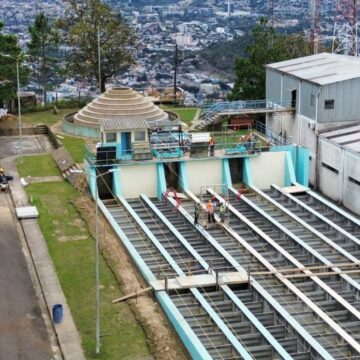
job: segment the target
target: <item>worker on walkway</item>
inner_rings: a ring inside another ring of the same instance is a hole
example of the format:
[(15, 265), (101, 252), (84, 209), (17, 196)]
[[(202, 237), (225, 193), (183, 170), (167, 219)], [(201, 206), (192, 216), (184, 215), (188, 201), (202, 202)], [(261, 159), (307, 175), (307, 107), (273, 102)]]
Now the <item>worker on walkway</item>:
[(219, 211), (219, 215), (220, 217), (221, 223), (224, 223), (225, 219), (225, 212), (226, 210), (225, 203), (221, 203)]
[(211, 135), (209, 142), (209, 148), (210, 156), (213, 157), (214, 155), (215, 147), (215, 143), (216, 143), (214, 138)]
[(201, 208), (199, 203), (195, 203), (194, 214), (194, 225), (197, 225), (198, 223), (198, 219), (200, 214)]
[(208, 224), (210, 225), (211, 221), (213, 223), (215, 223), (214, 211), (214, 207), (211, 201), (212, 200), (209, 200), (206, 206), (206, 209), (208, 217)]

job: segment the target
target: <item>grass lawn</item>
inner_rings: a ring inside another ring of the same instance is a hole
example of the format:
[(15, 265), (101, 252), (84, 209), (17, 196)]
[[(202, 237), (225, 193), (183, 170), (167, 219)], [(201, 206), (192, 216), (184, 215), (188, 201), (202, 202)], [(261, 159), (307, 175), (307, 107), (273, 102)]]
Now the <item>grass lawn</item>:
[(53, 114), (53, 110), (42, 111), (30, 113), (26, 113), (22, 115), (22, 118), (25, 123), (34, 124), (34, 125), (39, 124), (43, 124), (48, 125), (50, 126), (59, 121), (67, 114), (80, 110), (76, 108), (71, 108), (69, 109), (59, 109), (59, 114)]
[(29, 176), (33, 177), (52, 176), (61, 175), (59, 170), (51, 155), (37, 155), (37, 156), (23, 157), (23, 162), (21, 165), (21, 159), (18, 158), (16, 161), (16, 165), (18, 169), (20, 177), (25, 177)]
[(164, 110), (168, 109), (178, 114), (181, 120), (189, 125), (191, 125), (191, 123), (195, 116), (198, 109), (199, 108), (186, 108), (172, 107), (166, 106), (168, 107), (163, 107)]
[(83, 347), (87, 359), (126, 360), (135, 359), (144, 359), (150, 356), (145, 334), (125, 302), (115, 305), (110, 302), (119, 295), (119, 287), (116, 279), (102, 257), (100, 261), (101, 337), (101, 356), (95, 356), (95, 241), (89, 234), (87, 227), (70, 201), (79, 196), (75, 189), (68, 183), (64, 181), (50, 183), (32, 184), (26, 187), (28, 197), (32, 196), (33, 204), (37, 207), (40, 214), (39, 223), (47, 243), (51, 255), (56, 267), (58, 276), (69, 305), (77, 327), (81, 335)]
[(64, 136), (64, 138), (60, 141), (62, 141), (64, 146), (71, 156), (76, 163), (82, 163), (84, 159), (85, 151), (85, 147), (84, 149), (85, 144), (85, 140), (82, 138), (66, 136)]

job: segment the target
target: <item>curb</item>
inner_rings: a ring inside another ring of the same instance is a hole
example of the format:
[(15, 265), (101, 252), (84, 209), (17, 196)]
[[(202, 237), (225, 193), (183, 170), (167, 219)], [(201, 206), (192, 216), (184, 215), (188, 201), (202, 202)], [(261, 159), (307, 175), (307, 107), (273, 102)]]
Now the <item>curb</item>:
[[(41, 289), (42, 294), (47, 308), (50, 319), (52, 319), (52, 309), (55, 304), (59, 303), (63, 305), (64, 320), (59, 324), (52, 323), (52, 327), (55, 331), (62, 355), (65, 360), (86, 360), (81, 345), (80, 335), (77, 330), (58, 278), (54, 264), (48, 251), (47, 245), (36, 219), (22, 219), (20, 222), (33, 264)], [(19, 156), (15, 155), (1, 160), (10, 175), (14, 176), (14, 180), (9, 185), (11, 197), (16, 207), (20, 206), (24, 206), (28, 204), (27, 195), (22, 186), (13, 161)]]

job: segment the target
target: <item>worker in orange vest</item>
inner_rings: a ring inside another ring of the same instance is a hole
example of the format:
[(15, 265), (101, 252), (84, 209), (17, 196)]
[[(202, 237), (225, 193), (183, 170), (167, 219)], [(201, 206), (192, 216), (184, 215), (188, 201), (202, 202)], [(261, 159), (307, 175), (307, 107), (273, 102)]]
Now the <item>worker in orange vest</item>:
[(209, 144), (210, 156), (214, 156), (215, 144), (215, 139), (212, 137), (210, 137)]
[(214, 207), (211, 201), (212, 200), (209, 200), (206, 206), (206, 209), (208, 217), (208, 224), (213, 223), (215, 223), (214, 211)]

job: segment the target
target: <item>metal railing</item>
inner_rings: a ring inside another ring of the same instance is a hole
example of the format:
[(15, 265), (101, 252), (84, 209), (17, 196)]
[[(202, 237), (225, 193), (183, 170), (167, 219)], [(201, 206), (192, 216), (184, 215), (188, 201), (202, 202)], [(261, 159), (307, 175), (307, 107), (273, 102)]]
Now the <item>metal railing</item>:
[(293, 105), (291, 100), (283, 101), (271, 100), (265, 99), (263, 100), (255, 100), (219, 102), (215, 103), (205, 104), (202, 108), (202, 112), (198, 120), (198, 123), (210, 121), (213, 116), (217, 114), (222, 113), (237, 111), (241, 112), (246, 110), (267, 109), (278, 110), (292, 108)]
[(276, 133), (274, 130), (268, 127), (263, 123), (259, 121), (255, 121), (255, 130), (263, 135), (269, 142), (270, 143), (277, 146), (286, 145), (291, 145), (292, 143), (292, 139), (287, 139), (281, 136), (281, 134)]
[(180, 160), (195, 159), (220, 158), (234, 156), (240, 157), (245, 156), (257, 155), (264, 151), (268, 150), (269, 146), (268, 144), (264, 145), (264, 141), (256, 140), (254, 141), (240, 142), (225, 142), (217, 143), (212, 150), (208, 144), (174, 145), (159, 144), (154, 147), (151, 147), (151, 157), (135, 159), (135, 154), (134, 149), (123, 150), (121, 153), (114, 154), (114, 150), (102, 150), (102, 158), (97, 158), (95, 145), (91, 146), (87, 145), (85, 147), (85, 158), (91, 165), (104, 166), (108, 166), (112, 164), (123, 164), (138, 163), (146, 161), (161, 162), (165, 160), (178, 159)]

